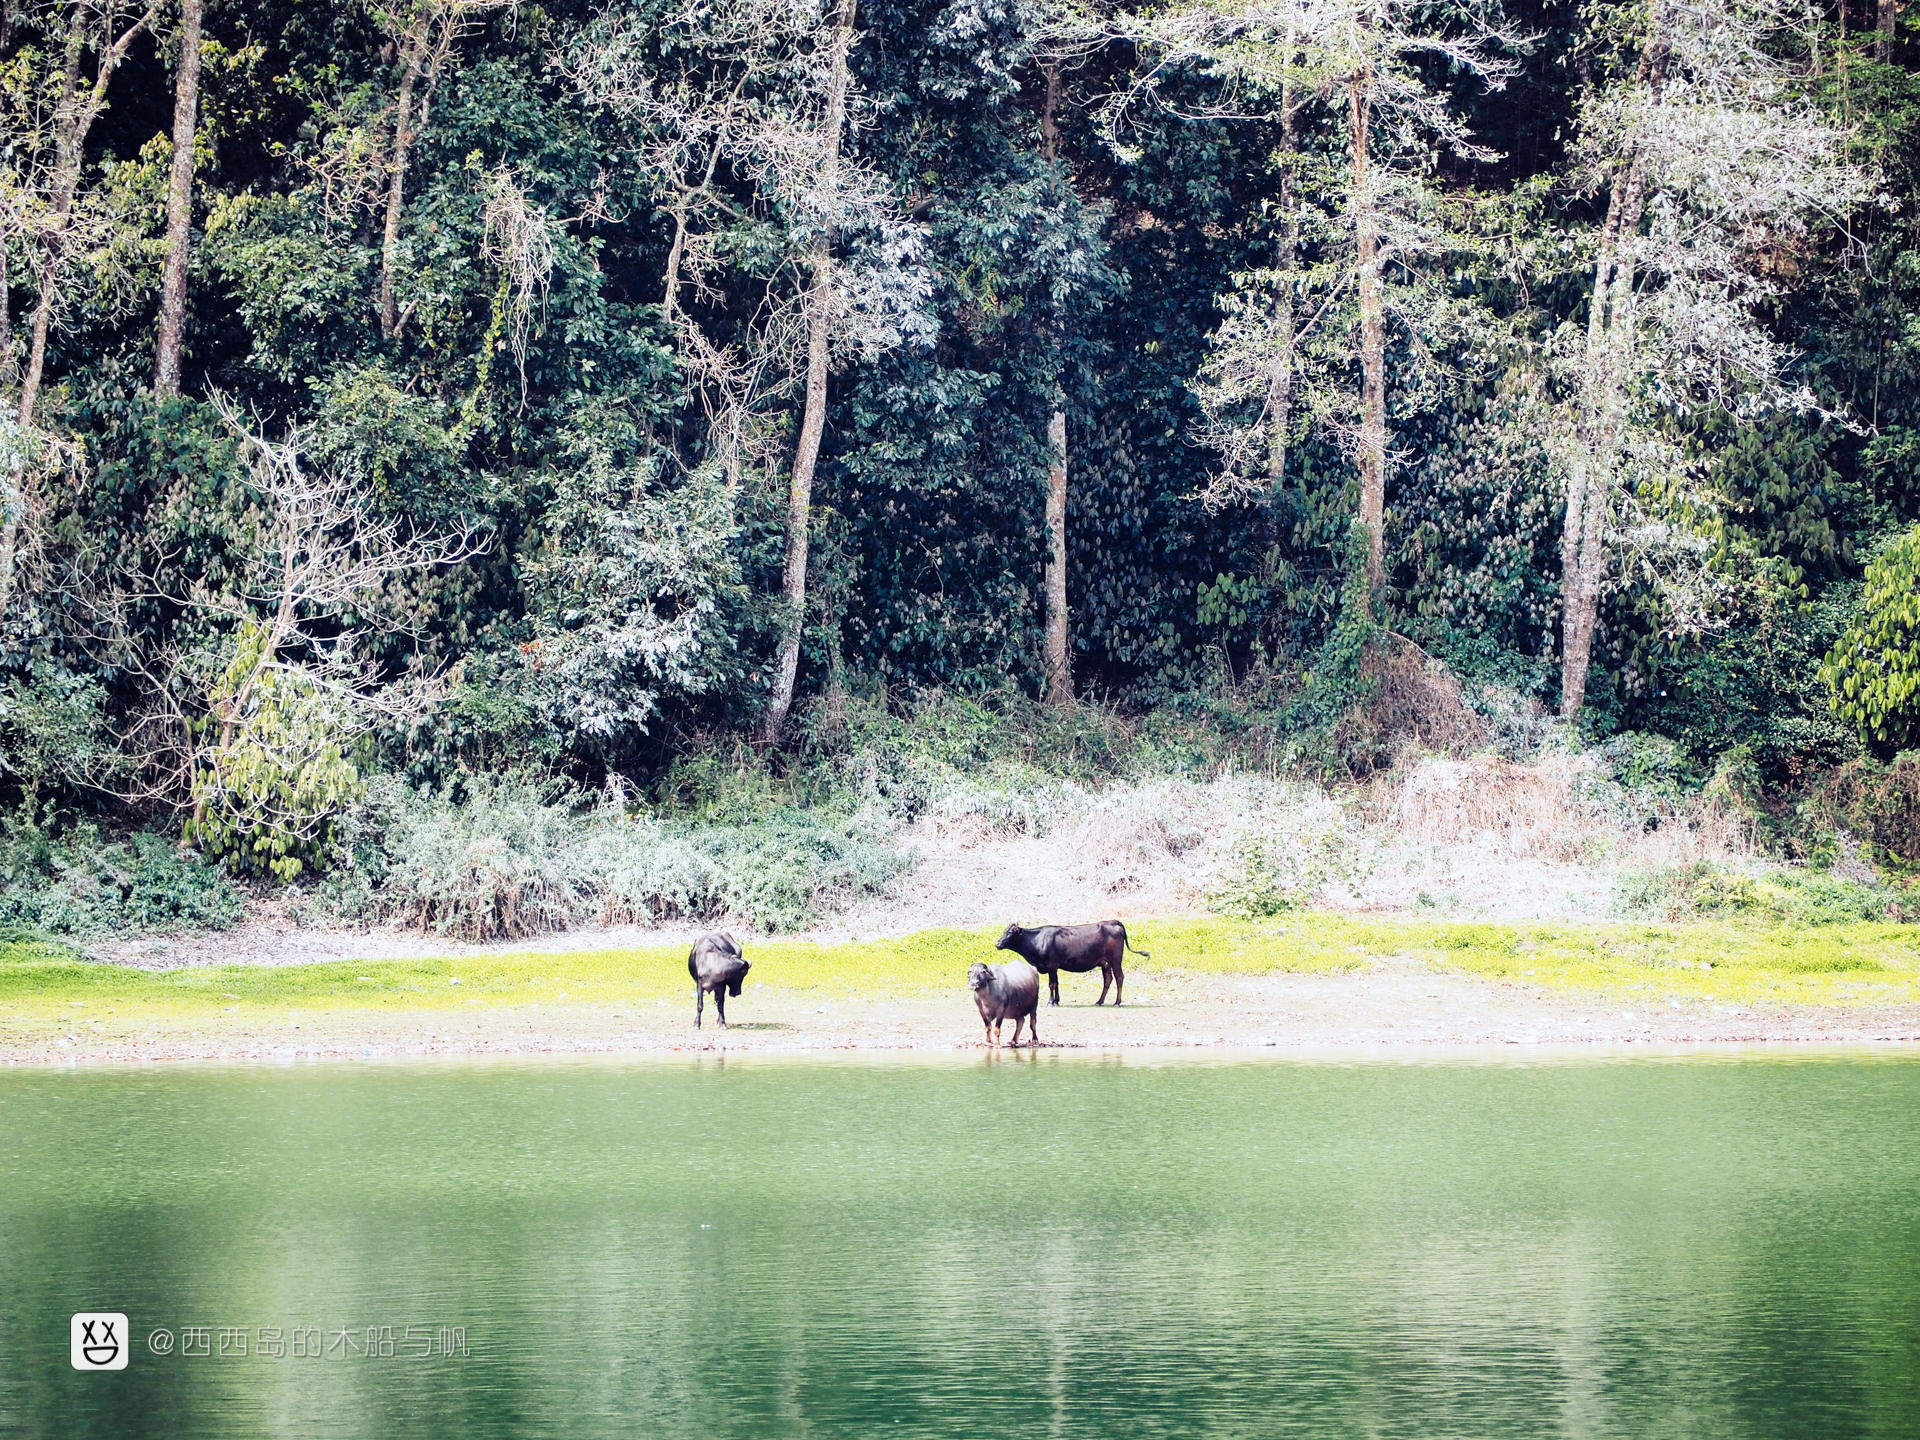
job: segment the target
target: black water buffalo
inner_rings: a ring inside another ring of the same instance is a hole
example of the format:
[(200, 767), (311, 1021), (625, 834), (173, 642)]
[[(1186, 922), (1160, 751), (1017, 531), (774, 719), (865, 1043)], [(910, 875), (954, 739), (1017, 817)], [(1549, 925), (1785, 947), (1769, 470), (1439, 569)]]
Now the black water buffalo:
[(1004, 1018), (1015, 1018), (1016, 1030), (1011, 1044), (1018, 1047), (1022, 1023), (1028, 1027), (1029, 1049), (1037, 1045), (1037, 1011), (1039, 1007), (1039, 974), (1033, 967), (1020, 959), (1000, 964), (974, 963), (970, 968), (968, 981), (986, 1029), (987, 1043), (990, 1048), (998, 1044)]
[(729, 994), (737, 998), (750, 967), (736, 942), (726, 932), (708, 932), (697, 940), (689, 954), (688, 970), (696, 985), (696, 1029), (701, 1027), (705, 995), (710, 992), (714, 995), (720, 1026), (725, 1029), (724, 999)]
[(1104, 1004), (1111, 983), (1116, 1006), (1122, 1003), (1123, 955), (1128, 950), (1150, 960), (1150, 953), (1130, 946), (1124, 924), (1116, 920), (1076, 926), (1046, 926), (1028, 929), (1010, 923), (995, 948), (1015, 951), (1048, 977), (1051, 1004), (1059, 1005), (1058, 972), (1085, 973), (1099, 968), (1104, 979), (1098, 1004)]

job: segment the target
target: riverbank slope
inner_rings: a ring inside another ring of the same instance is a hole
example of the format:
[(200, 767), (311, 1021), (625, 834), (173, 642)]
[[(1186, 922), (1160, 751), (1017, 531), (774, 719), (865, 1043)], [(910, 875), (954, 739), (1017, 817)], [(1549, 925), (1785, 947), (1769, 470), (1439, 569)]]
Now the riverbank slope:
[[(1471, 1043), (1920, 1040), (1920, 927), (1873, 923), (1809, 928), (1717, 924), (1451, 923), (1305, 912), (1257, 922), (1211, 918), (1132, 922), (1132, 941), (1153, 958), (1128, 957), (1125, 1006), (1095, 1007), (1099, 976), (1064, 976), (1062, 1006), (1042, 1008), (1044, 1046), (1420, 1046)], [(0, 945), (0, 1062), (22, 1063), (597, 1051), (943, 1049), (983, 1043), (964, 977), (974, 959), (994, 959), (994, 931), (946, 929), (866, 942), (756, 941), (747, 946), (754, 969), (723, 1033), (712, 1016), (696, 1032), (684, 948), (677, 945), (201, 967), (163, 972), (85, 962), (54, 946)]]

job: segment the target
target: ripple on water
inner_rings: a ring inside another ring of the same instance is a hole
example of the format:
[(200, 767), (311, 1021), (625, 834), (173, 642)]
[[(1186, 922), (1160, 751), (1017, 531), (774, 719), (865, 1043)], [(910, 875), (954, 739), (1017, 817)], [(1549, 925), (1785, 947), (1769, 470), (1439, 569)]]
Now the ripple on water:
[[(1297, 1062), (1090, 1056), (1002, 1060), (388, 1063), (0, 1074), (0, 1355), (0, 1434), (738, 1436), (1245, 1435), (1426, 1437), (1920, 1435), (1919, 1063), (1909, 1056), (1838, 1053), (1816, 1058), (1556, 1059), (1548, 1063)], [(66, 1315), (79, 1308), (126, 1310), (139, 1336), (160, 1325), (348, 1331), (465, 1328), (468, 1356), (136, 1356), (125, 1373), (89, 1377), (65, 1367)]]

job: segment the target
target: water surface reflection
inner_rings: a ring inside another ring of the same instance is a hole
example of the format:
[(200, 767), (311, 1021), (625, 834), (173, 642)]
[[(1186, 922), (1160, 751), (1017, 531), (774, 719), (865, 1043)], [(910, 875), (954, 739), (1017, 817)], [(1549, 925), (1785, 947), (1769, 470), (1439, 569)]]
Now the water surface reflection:
[[(39, 1435), (988, 1436), (1914, 1436), (1920, 1425), (1920, 1060), (1904, 1052), (1688, 1059), (1581, 1056), (1499, 1063), (1213, 1061), (1048, 1056), (1000, 1061), (529, 1062), (0, 1073), (0, 1434)], [(67, 1366), (68, 1313), (124, 1309), (140, 1338), (157, 1328), (245, 1331), (248, 1355), (136, 1353), (125, 1373), (84, 1375)], [(332, 1353), (300, 1359), (258, 1353), (261, 1329), (319, 1329)], [(408, 1326), (428, 1339), (465, 1330), (468, 1355), (404, 1354)]]

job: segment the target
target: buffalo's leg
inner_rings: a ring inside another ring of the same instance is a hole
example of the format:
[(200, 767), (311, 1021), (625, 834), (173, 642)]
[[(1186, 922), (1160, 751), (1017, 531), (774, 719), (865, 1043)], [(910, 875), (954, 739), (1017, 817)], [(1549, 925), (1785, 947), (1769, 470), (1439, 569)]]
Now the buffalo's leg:
[(1037, 1003), (1034, 1011), (1028, 1015), (1028, 1045), (1030, 1049), (1038, 1047), (1037, 1030), (1038, 1008)]
[(1020, 1044), (1020, 1036), (1027, 1017), (1016, 1014), (1016, 1027), (1014, 1036), (1011, 1043), (1012, 1048), (1018, 1048)]
[(1111, 967), (1102, 964), (1101, 968), (1102, 980), (1102, 988), (1100, 996), (1096, 1002), (1096, 1006), (1105, 1004), (1108, 992), (1112, 979), (1112, 972)]
[(704, 1005), (704, 989), (696, 983), (696, 1029), (701, 1028)]
[(1123, 965), (1117, 960), (1113, 967), (1114, 991), (1114, 1002), (1117, 1007), (1122, 1003), (1122, 994), (1124, 982)]
[(1059, 973), (1057, 969), (1048, 971), (1048, 975), (1050, 998), (1050, 1003), (1057, 1006), (1060, 1002), (1059, 979)]
[(728, 1028), (724, 1012), (725, 987), (723, 986), (714, 991), (718, 1022), (721, 1028)]

